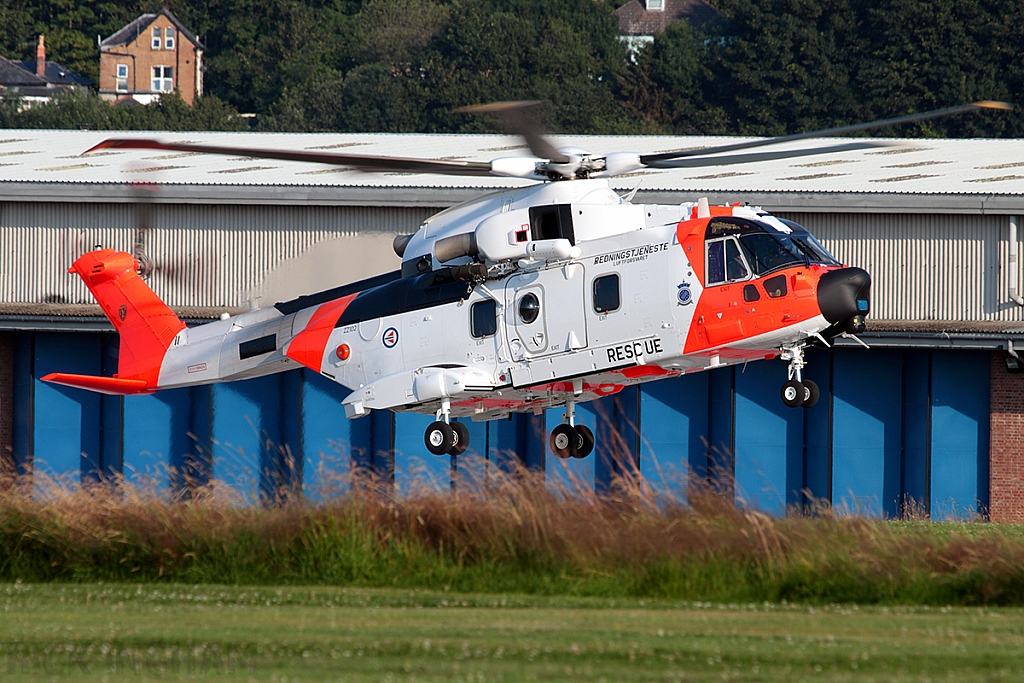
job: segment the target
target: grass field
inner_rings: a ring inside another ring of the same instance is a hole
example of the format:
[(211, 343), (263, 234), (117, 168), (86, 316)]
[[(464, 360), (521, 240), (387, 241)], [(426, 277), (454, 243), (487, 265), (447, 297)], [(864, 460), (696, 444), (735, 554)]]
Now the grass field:
[(9, 681), (223, 680), (228, 681), (514, 681), (526, 680), (649, 681), (1018, 681), (1024, 678), (1024, 610), (1013, 608), (880, 607), (689, 603), (593, 598), (549, 598), (380, 589), (203, 586), (172, 584), (50, 584), (0, 584), (0, 680)]

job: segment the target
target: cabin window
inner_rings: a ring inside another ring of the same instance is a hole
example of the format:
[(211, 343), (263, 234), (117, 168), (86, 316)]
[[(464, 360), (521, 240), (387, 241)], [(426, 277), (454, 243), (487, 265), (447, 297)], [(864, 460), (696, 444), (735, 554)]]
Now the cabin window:
[(497, 331), (497, 306), (495, 300), (487, 299), (473, 304), (471, 308), (471, 333), (473, 337), (481, 338), (494, 335)]
[(593, 304), (595, 312), (602, 314), (612, 312), (619, 309), (620, 305), (620, 286), (618, 274), (610, 274), (595, 279), (593, 283)]
[(272, 352), (276, 349), (276, 334), (273, 334), (248, 341), (239, 344), (239, 356), (240, 360), (245, 360)]
[(567, 204), (562, 205), (534, 206), (529, 209), (531, 228), (531, 235), (533, 240), (543, 240), (565, 238), (572, 244), (575, 244), (571, 206)]
[(731, 238), (713, 241), (707, 244), (707, 286), (748, 279), (750, 275), (750, 270), (735, 239)]
[(157, 50), (161, 49), (161, 44), (162, 32), (160, 27), (152, 27), (152, 49)]
[(165, 49), (169, 50), (173, 50), (175, 46), (175, 29), (172, 27), (165, 27), (165, 38), (164, 43)]
[(779, 298), (785, 296), (787, 293), (787, 289), (786, 276), (783, 274), (764, 280), (764, 288), (770, 298)]
[(536, 321), (539, 316), (540, 310), (540, 303), (538, 297), (532, 293), (528, 293), (520, 299), (518, 307), (518, 313), (522, 322), (526, 324), (531, 324)]
[(745, 302), (754, 302), (758, 301), (761, 297), (759, 292), (756, 286), (752, 284), (744, 285), (743, 293)]

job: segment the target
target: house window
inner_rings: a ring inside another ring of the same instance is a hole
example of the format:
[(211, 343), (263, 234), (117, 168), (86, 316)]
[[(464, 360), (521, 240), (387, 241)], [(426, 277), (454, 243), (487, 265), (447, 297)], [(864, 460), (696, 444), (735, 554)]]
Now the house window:
[(162, 32), (160, 27), (153, 27), (152, 32), (152, 49), (157, 50), (161, 49), (161, 40)]
[(165, 27), (165, 38), (164, 43), (165, 49), (169, 50), (173, 50), (175, 46), (175, 29), (172, 27)]
[(117, 92), (127, 92), (128, 88), (128, 64), (116, 64), (116, 83), (115, 87)]
[(664, 11), (664, 0), (646, 0), (646, 11)]
[(152, 85), (151, 90), (156, 91), (169, 92), (173, 90), (173, 67), (169, 66), (154, 66), (152, 69)]

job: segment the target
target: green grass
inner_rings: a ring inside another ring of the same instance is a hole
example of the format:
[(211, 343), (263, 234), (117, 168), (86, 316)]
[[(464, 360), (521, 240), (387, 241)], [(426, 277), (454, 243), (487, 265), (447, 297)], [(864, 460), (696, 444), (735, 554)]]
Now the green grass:
[(649, 681), (1017, 681), (1024, 677), (1024, 610), (1003, 608), (815, 606), (771, 603), (721, 604), (630, 599), (541, 597), (377, 589), (159, 584), (50, 584), (0, 584), (0, 676), (5, 681), (223, 680), (228, 681), (518, 681), (522, 680)]

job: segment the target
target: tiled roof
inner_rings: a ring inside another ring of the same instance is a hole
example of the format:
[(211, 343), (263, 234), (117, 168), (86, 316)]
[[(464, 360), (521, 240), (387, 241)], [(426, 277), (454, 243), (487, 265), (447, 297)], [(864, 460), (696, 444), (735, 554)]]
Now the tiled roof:
[[(45, 64), (45, 81), (51, 84), (58, 85), (80, 85), (85, 86), (92, 85), (90, 81), (60, 64), (53, 61), (47, 61)], [(36, 60), (22, 60), (14, 62), (19, 66), (34, 75), (36, 67)]]
[(723, 16), (715, 7), (705, 0), (665, 0), (664, 10), (656, 11), (647, 11), (641, 0), (631, 0), (616, 11), (620, 32), (625, 35), (655, 35), (663, 32), (671, 24), (677, 21), (684, 20), (691, 25), (698, 28), (714, 20)]
[(7, 87), (17, 87), (46, 86), (46, 80), (38, 76), (34, 73), (34, 69), (28, 70), (22, 67), (20, 62), (18, 62), (0, 56), (0, 86)]
[(205, 48), (197, 37), (193, 34), (165, 7), (160, 12), (151, 14), (143, 14), (100, 43), (100, 50), (125, 45), (135, 40), (144, 34), (151, 23), (160, 15), (166, 16), (172, 22), (179, 32), (191, 42), (201, 48)]

